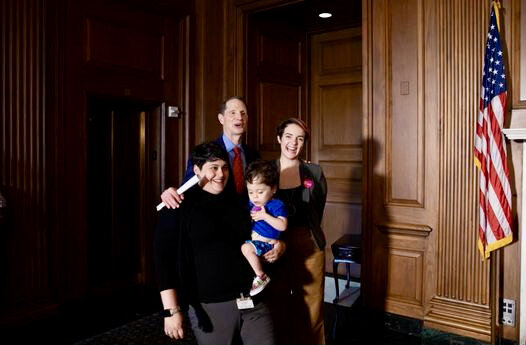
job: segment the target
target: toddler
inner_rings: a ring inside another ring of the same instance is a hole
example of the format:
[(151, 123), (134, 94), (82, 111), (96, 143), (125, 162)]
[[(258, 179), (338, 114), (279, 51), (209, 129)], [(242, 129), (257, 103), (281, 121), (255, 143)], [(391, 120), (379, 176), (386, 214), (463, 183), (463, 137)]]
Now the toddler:
[(256, 275), (253, 281), (252, 287), (249, 294), (253, 296), (262, 291), (270, 281), (270, 279), (263, 270), (259, 257), (274, 248), (270, 241), (279, 239), (281, 232), (285, 231), (287, 227), (287, 213), (285, 205), (281, 200), (273, 198), (278, 186), (279, 178), (279, 173), (274, 163), (269, 161), (257, 160), (248, 165), (245, 177), (249, 199), (249, 206), (251, 209), (251, 216), (254, 223), (250, 241), (246, 241), (241, 248), (243, 254), (247, 259)]

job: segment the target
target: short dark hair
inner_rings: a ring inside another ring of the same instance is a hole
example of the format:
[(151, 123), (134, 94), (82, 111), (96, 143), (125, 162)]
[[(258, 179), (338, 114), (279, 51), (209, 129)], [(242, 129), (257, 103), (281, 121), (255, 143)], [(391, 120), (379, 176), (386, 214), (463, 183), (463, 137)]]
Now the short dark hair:
[(205, 142), (198, 145), (194, 148), (191, 155), (192, 163), (197, 166), (201, 169), (203, 165), (207, 162), (211, 162), (219, 160), (222, 160), (228, 163), (228, 155), (224, 149), (216, 142), (211, 141), (209, 142)]
[(219, 109), (219, 113), (224, 114), (224, 112), (226, 109), (226, 104), (231, 100), (238, 100), (246, 104), (244, 100), (241, 96), (232, 96), (230, 97), (220, 104)]
[(284, 132), (286, 127), (291, 124), (294, 124), (299, 126), (305, 133), (305, 140), (306, 142), (309, 136), (309, 130), (307, 124), (299, 118), (292, 117), (290, 118), (285, 120), (281, 122), (278, 126), (276, 130), (277, 132), (277, 137), (282, 138)]
[(256, 181), (272, 187), (277, 186), (279, 181), (279, 174), (277, 166), (275, 162), (276, 161), (257, 160), (249, 164), (246, 170), (245, 176), (245, 180), (250, 183), (254, 183)]

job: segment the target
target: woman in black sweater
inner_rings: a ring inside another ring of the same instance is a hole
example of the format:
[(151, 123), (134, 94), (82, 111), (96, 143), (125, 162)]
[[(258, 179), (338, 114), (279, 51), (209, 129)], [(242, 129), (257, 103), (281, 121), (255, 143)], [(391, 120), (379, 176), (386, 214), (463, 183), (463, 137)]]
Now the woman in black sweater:
[(193, 151), (194, 172), (200, 179), (200, 187), (193, 188), (185, 193), (185, 201), (176, 209), (165, 209), (161, 211), (155, 242), (155, 253), (157, 273), (162, 302), (165, 309), (164, 329), (166, 334), (172, 338), (179, 339), (184, 337), (183, 320), (187, 316), (199, 344), (230, 344), (240, 338), (244, 344), (274, 344), (274, 328), (264, 293), (255, 298), (239, 300), (240, 295), (247, 296), (251, 286), (252, 274), (250, 267), (239, 249), (246, 239), (250, 239), (251, 220), (245, 205), (241, 204), (238, 198), (224, 191), (229, 174), (228, 159), (224, 151), (215, 142), (200, 144)]

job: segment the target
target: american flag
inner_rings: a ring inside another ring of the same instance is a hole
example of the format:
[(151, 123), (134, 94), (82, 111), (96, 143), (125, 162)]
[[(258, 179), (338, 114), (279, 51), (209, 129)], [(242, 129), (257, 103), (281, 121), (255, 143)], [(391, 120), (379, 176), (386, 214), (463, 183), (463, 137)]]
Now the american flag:
[(475, 140), (475, 162), (480, 171), (480, 187), (479, 200), (480, 204), (479, 223), (479, 236), (478, 247), (484, 259), (490, 257), (490, 252), (512, 242), (512, 212), (511, 208), (512, 200), (509, 178), (509, 170), (507, 158), (506, 145), (502, 131), (506, 109), (507, 93), (506, 76), (498, 24), (498, 11), (492, 6), (486, 44), (485, 58), (482, 79), (482, 85), (480, 103)]

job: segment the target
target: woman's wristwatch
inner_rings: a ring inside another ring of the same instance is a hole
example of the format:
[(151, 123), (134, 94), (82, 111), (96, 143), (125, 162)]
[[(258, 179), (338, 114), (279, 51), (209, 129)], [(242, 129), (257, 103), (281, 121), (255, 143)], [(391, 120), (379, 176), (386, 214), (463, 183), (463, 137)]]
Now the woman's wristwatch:
[(176, 307), (168, 309), (164, 309), (162, 312), (162, 316), (165, 317), (170, 317), (180, 312), (181, 312), (181, 308), (178, 306), (176, 306)]

